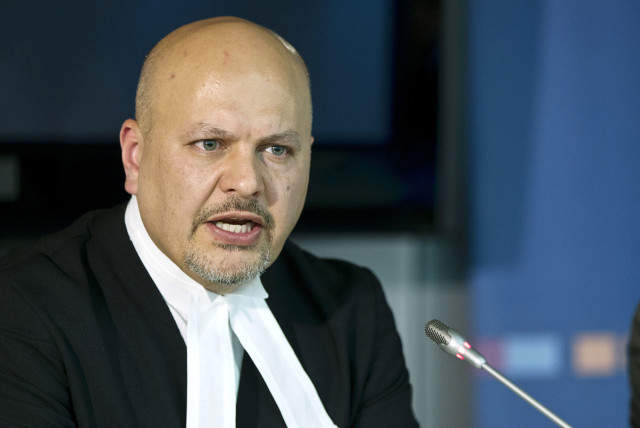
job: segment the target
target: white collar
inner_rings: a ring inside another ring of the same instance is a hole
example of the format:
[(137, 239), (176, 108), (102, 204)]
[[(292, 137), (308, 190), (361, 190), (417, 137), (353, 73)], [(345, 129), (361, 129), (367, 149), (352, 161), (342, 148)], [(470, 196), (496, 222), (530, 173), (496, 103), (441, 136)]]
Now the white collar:
[[(240, 371), (241, 345), (251, 357), (272, 394), (288, 427), (299, 428), (335, 428), (323, 405), (311, 380), (308, 376), (265, 301), (268, 296), (258, 276), (221, 298), (218, 294), (207, 290), (185, 273), (156, 246), (145, 229), (139, 210), (136, 197), (132, 196), (125, 212), (125, 224), (131, 240), (145, 267), (166, 301), (176, 320), (187, 345), (187, 428), (207, 426), (235, 427), (236, 397)], [(188, 324), (190, 314), (192, 318)]]
[[(186, 321), (192, 296), (197, 297), (205, 295), (212, 301), (219, 295), (208, 290), (189, 276), (183, 271), (156, 246), (145, 228), (139, 209), (136, 196), (132, 196), (125, 211), (125, 224), (130, 238), (143, 264), (166, 301), (168, 305), (176, 311)], [(269, 296), (261, 282), (259, 276), (238, 287), (232, 294), (256, 298), (265, 299)]]

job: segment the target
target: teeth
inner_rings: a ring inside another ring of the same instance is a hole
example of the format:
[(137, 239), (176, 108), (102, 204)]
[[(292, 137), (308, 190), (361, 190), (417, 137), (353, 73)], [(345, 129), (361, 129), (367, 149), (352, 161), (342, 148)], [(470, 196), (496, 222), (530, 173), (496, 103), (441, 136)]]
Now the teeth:
[(220, 221), (216, 222), (216, 226), (221, 229), (234, 233), (246, 233), (252, 230), (252, 223), (250, 222), (241, 225), (225, 223)]

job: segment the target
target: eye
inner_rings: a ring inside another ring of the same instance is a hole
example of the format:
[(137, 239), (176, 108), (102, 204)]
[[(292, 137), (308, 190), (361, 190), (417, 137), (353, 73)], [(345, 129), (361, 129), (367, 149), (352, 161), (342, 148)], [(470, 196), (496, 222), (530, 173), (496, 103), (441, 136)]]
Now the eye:
[(215, 150), (219, 148), (220, 144), (217, 140), (202, 140), (195, 143), (195, 145), (199, 148), (205, 151), (211, 151)]
[(266, 148), (266, 151), (278, 157), (282, 157), (287, 155), (288, 154), (288, 150), (286, 147), (282, 146), (271, 146)]

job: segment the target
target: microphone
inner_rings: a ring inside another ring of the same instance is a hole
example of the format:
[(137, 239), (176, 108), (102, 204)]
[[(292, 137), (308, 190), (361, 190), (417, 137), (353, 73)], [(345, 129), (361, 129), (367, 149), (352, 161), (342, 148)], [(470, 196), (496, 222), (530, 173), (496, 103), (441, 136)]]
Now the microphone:
[(554, 422), (558, 425), (565, 428), (570, 428), (572, 427), (540, 403), (527, 394), (497, 370), (487, 363), (486, 359), (479, 352), (472, 348), (468, 341), (461, 336), (458, 332), (439, 320), (435, 319), (428, 322), (425, 326), (425, 333), (427, 337), (437, 344), (440, 349), (468, 363), (477, 368), (485, 370)]

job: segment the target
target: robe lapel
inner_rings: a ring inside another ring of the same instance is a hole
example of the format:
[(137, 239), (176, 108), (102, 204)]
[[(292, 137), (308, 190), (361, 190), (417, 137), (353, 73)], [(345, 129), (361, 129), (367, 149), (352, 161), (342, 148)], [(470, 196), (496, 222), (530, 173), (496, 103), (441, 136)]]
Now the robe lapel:
[(114, 215), (100, 218), (96, 225), (94, 238), (88, 243), (87, 256), (97, 281), (101, 286), (106, 306), (102, 311), (104, 318), (112, 318), (100, 323), (106, 343), (110, 343), (109, 356), (116, 367), (120, 367), (122, 379), (128, 398), (139, 417), (138, 424), (144, 426), (183, 427), (186, 420), (186, 347), (166, 303), (145, 269), (128, 237), (124, 223), (124, 208)]

